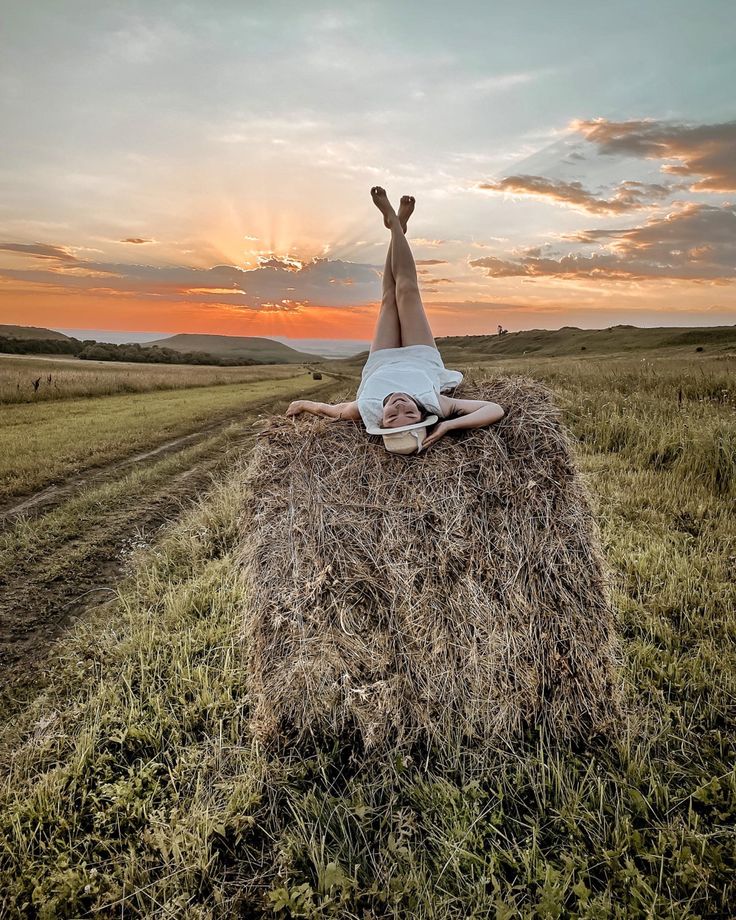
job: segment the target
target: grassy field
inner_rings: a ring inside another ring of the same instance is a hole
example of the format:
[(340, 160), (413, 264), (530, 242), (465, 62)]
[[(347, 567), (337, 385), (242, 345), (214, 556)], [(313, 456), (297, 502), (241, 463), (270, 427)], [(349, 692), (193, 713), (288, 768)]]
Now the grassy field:
[(398, 759), (368, 770), (357, 770), (341, 747), (268, 760), (248, 734), (248, 701), (238, 642), (244, 591), (235, 562), (242, 493), (238, 463), (225, 470), (208, 493), (155, 543), (134, 553), (132, 572), (112, 603), (115, 616), (88, 617), (67, 632), (56, 661), (47, 665), (48, 686), (0, 736), (6, 766), (0, 804), (0, 914), (21, 917), (105, 917), (502, 918), (718, 918), (732, 916), (736, 895), (736, 773), (734, 769), (736, 697), (736, 516), (734, 512), (736, 408), (731, 367), (713, 358), (672, 361), (645, 359), (503, 360), (473, 373), (530, 373), (553, 386), (578, 445), (579, 461), (588, 482), (615, 584), (633, 718), (620, 742), (547, 749), (531, 735), (480, 777)]
[(0, 422), (0, 434), (4, 447), (0, 460), (0, 501), (15, 495), (26, 494), (74, 473), (127, 456), (221, 419), (230, 417), (257, 403), (286, 396), (297, 396), (324, 385), (303, 372), (299, 375), (186, 389), (169, 389), (125, 395), (81, 398), (35, 405), (18, 404), (5, 407)]
[(485, 374), (491, 366), (495, 372), (520, 372), (544, 380), (557, 394), (568, 423), (584, 448), (604, 454), (620, 455), (640, 469), (671, 470), (682, 482), (703, 484), (722, 495), (736, 495), (736, 359), (681, 357), (672, 360), (654, 355), (610, 360), (545, 358), (531, 359), (503, 359), (491, 365), (471, 364), (468, 373)]
[[(0, 404), (28, 403), (82, 397), (123, 394), (224, 384), (243, 383), (284, 379), (304, 373), (304, 367), (297, 365), (271, 365), (240, 367), (141, 364), (79, 360), (72, 357), (47, 357), (0, 355)], [(38, 388), (33, 387), (38, 379)]]
[[(698, 355), (705, 357), (719, 356), (736, 360), (736, 325), (712, 327), (638, 327), (624, 324), (601, 329), (582, 329), (575, 327), (564, 327), (555, 330), (541, 329), (522, 330), (502, 335), (445, 336), (436, 338), (436, 343), (447, 365), (455, 363), (486, 362), (490, 360), (531, 356), (535, 358), (554, 357), (594, 356), (625, 357), (635, 353), (685, 359)], [(363, 364), (367, 351), (358, 358)]]
[(474, 355), (480, 360), (498, 357), (522, 357), (526, 355), (542, 356), (613, 355), (624, 356), (635, 352), (684, 357), (700, 354), (704, 356), (725, 355), (736, 357), (736, 326), (704, 327), (659, 327), (645, 328), (628, 325), (619, 325), (602, 329), (581, 329), (574, 327), (563, 327), (557, 330), (533, 329), (499, 335), (481, 336), (457, 336), (438, 338), (437, 343), (446, 361), (468, 361)]

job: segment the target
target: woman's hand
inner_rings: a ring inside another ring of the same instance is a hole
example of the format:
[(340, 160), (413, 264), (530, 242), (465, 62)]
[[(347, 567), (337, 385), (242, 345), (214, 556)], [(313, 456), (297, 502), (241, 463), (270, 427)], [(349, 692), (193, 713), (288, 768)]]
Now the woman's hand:
[(285, 416), (295, 416), (307, 411), (307, 400), (296, 400), (291, 402), (286, 411)]
[(431, 433), (426, 436), (422, 444), (419, 452), (423, 452), (424, 450), (437, 442), (455, 427), (449, 420), (444, 420), (435, 425)]

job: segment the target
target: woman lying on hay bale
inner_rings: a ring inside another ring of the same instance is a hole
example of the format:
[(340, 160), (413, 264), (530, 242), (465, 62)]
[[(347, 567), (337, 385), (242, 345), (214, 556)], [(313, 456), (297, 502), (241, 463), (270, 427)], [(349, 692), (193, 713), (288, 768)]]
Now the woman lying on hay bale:
[[(443, 764), (481, 764), (500, 747), (515, 746), (529, 728), (550, 739), (583, 739), (611, 733), (622, 723), (619, 645), (608, 575), (596, 525), (571, 443), (551, 391), (533, 378), (496, 375), (486, 380), (463, 380), (456, 399), (439, 392), (463, 378), (445, 369), (432, 339), (416, 285), (414, 263), (402, 229), (414, 203), (406, 198), (397, 216), (380, 187), (372, 193), (392, 233), (381, 315), (356, 401), (330, 406), (298, 401), (288, 411), (322, 417), (272, 419), (249, 456), (242, 483), (239, 560), (244, 581), (243, 631), (251, 730), (264, 745), (340, 743), (384, 758), (401, 749), (443, 759)], [(400, 457), (436, 441), (453, 428), (464, 428), (451, 445), (442, 440), (427, 457)], [(388, 452), (362, 432), (361, 417), (370, 433), (382, 433)], [(446, 419), (422, 442), (426, 427), (435, 420), (427, 411)], [(335, 418), (353, 418), (354, 424), (334, 425)], [(409, 450), (395, 440), (410, 434)]]
[[(384, 216), (384, 224), (392, 232), (383, 277), (383, 296), (369, 357), (364, 367), (356, 400), (333, 405), (303, 400), (292, 402), (286, 414), (292, 416), (305, 412), (335, 419), (363, 420), (369, 434), (382, 435), (385, 448), (394, 453), (411, 454), (427, 448), (452, 430), (485, 427), (504, 417), (504, 409), (495, 402), (452, 398), (442, 393), (462, 382), (462, 372), (446, 369), (435, 343), (419, 292), (416, 265), (406, 236), (407, 222), (414, 209), (415, 198), (403, 195), (397, 215), (383, 188), (377, 186), (370, 189), (373, 201)], [(432, 432), (427, 436), (427, 428), (434, 425)]]

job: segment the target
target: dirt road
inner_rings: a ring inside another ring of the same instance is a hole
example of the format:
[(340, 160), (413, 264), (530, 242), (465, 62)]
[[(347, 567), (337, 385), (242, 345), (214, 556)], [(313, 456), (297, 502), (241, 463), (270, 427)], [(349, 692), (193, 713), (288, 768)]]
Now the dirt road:
[[(53, 484), (21, 499), (14, 499), (0, 506), (0, 530), (4, 529), (17, 518), (34, 516), (42, 512), (47, 512), (86, 488), (116, 479), (132, 467), (146, 464), (204, 440), (242, 420), (245, 415), (242, 411), (235, 416), (224, 418), (203, 427), (192, 433), (173, 439), (144, 452), (133, 455), (100, 467), (87, 470), (69, 477), (62, 482)], [(250, 421), (244, 424), (246, 428), (253, 423), (251, 416), (270, 407), (271, 403), (267, 402), (256, 406), (246, 414)]]
[[(113, 464), (85, 472), (0, 509), (0, 538), (12, 549), (0, 555), (0, 717), (12, 715), (43, 687), (45, 665), (60, 649), (55, 646), (69, 625), (95, 608), (95, 615), (115, 596), (114, 586), (125, 574), (130, 551), (141, 545), (155, 542), (157, 531), (173, 520), (247, 452), (270, 413), (283, 411), (288, 401), (259, 403), (238, 415), (237, 420), (226, 419)], [(344, 387), (343, 381), (328, 380), (319, 398), (330, 399), (332, 392)]]

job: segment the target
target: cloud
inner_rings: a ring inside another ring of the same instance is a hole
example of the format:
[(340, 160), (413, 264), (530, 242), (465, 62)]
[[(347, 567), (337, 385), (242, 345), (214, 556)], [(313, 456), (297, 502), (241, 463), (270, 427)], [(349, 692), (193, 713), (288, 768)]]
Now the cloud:
[(307, 304), (326, 306), (351, 306), (377, 302), (380, 298), (380, 272), (378, 266), (319, 258), (303, 263), (290, 257), (269, 256), (260, 258), (258, 267), (250, 269), (224, 264), (205, 269), (183, 266), (160, 266), (106, 262), (76, 259), (62, 247), (34, 244), (0, 243), (2, 249), (29, 254), (46, 260), (45, 266), (26, 269), (0, 269), (0, 278), (42, 285), (52, 285), (55, 289), (160, 298), (195, 303), (221, 303), (249, 309), (273, 309), (296, 310)]
[(287, 138), (291, 141), (296, 137), (302, 138), (303, 135), (325, 135), (330, 131), (331, 125), (326, 119), (315, 119), (310, 112), (295, 111), (282, 115), (273, 115), (240, 117), (228, 123), (228, 130), (223, 134), (212, 134), (212, 140), (227, 144), (252, 144), (255, 140), (264, 143), (286, 143)]
[(492, 236), (488, 238), (494, 241), (490, 243), (483, 241), (474, 241), (469, 244), (473, 247), (483, 249), (496, 248), (496, 243), (506, 243), (509, 241), (507, 237)]
[(280, 258), (273, 256), (266, 257), (258, 256), (259, 269), (270, 268), (292, 272), (299, 271), (302, 267), (302, 263), (296, 260), (285, 258)]
[(438, 259), (419, 259), (415, 260), (415, 265), (429, 265), (448, 264), (448, 260)]
[(136, 17), (129, 17), (126, 23), (99, 36), (98, 41), (100, 52), (104, 60), (117, 57), (128, 63), (138, 65), (148, 65), (162, 58), (169, 58), (193, 42), (191, 36), (175, 26), (169, 19), (162, 17), (157, 21), (152, 21), (150, 16), (145, 19)]
[(141, 244), (150, 243), (154, 240), (148, 239), (135, 237), (123, 238), (120, 242), (124, 243)]
[(736, 121), (701, 125), (692, 125), (653, 120), (634, 120), (623, 122), (613, 122), (602, 119), (573, 121), (573, 127), (598, 148), (597, 152), (604, 155), (620, 155), (652, 159), (677, 161), (662, 166), (662, 172), (673, 175), (704, 177), (691, 185), (691, 191), (729, 192), (736, 190)]
[[(463, 104), (476, 104), (495, 94), (501, 95), (510, 93), (518, 88), (554, 75), (556, 71), (548, 67), (539, 69), (491, 74), (480, 77), (474, 76), (467, 77), (437, 72), (421, 86), (411, 91), (411, 99), (420, 100), (431, 98), (434, 105)], [(435, 58), (435, 68), (438, 63)]]
[(646, 183), (629, 180), (621, 182), (614, 190), (611, 197), (598, 197), (577, 181), (569, 182), (547, 178), (535, 175), (511, 175), (499, 181), (478, 184), (479, 189), (503, 193), (507, 192), (555, 201), (596, 214), (610, 214), (625, 213), (644, 208), (669, 196), (672, 190), (665, 185)]
[(626, 302), (616, 297), (608, 303), (596, 297), (572, 303), (568, 296), (557, 300), (538, 299), (507, 302), (473, 299), (458, 301), (433, 301), (430, 306), (433, 327), (438, 336), (457, 334), (458, 317), (463, 317), (466, 334), (487, 335), (500, 322), (512, 329), (555, 329), (573, 324), (573, 328), (600, 329), (623, 323), (641, 326), (699, 326), (717, 324), (730, 325), (736, 323), (736, 305), (723, 302), (696, 303), (686, 294), (680, 304), (668, 297), (657, 303), (638, 300)]
[(492, 257), (470, 260), (469, 264), (493, 278), (518, 277), (532, 278), (553, 277), (568, 279), (580, 278), (621, 281), (643, 281), (651, 279), (683, 280), (722, 284), (736, 281), (736, 206), (717, 207), (688, 202), (663, 218), (652, 218), (642, 226), (625, 229), (599, 229), (579, 232), (565, 238), (581, 243), (607, 246), (592, 255), (574, 253), (556, 258), (542, 256), (540, 248), (526, 249), (519, 258), (507, 259)]
[(0, 243), (0, 250), (13, 252), (30, 255), (38, 258), (72, 262), (77, 261), (77, 257), (67, 248), (53, 245), (38, 243), (31, 244), (15, 243)]
[(530, 83), (553, 74), (553, 70), (548, 68), (534, 71), (528, 71), (512, 72), (484, 77), (479, 79), (472, 79), (457, 85), (464, 95), (478, 94), (482, 95), (505, 90)]

